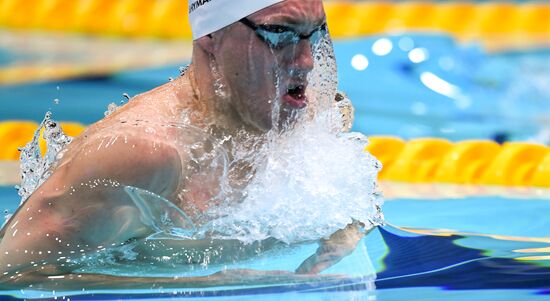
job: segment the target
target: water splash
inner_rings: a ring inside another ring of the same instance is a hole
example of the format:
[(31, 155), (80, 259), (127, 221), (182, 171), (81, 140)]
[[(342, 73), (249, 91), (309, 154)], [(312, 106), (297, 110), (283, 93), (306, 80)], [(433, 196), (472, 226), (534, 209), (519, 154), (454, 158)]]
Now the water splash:
[[(63, 149), (72, 141), (72, 137), (65, 135), (58, 123), (51, 119), (51, 112), (47, 112), (44, 119), (35, 133), (31, 142), (27, 143), (26, 146), (20, 149), (21, 184), (18, 188), (18, 193), (21, 197), (21, 204), (51, 175), (51, 169), (63, 156)], [(43, 128), (43, 138), (45, 139), (47, 149), (43, 158), (41, 154), (40, 143), (40, 133)]]
[(338, 92), (335, 97), (336, 106), (341, 114), (342, 125), (341, 132), (349, 132), (353, 126), (354, 116), (354, 112), (355, 110), (352, 104), (350, 99), (342, 92)]
[(265, 149), (263, 168), (257, 171), (251, 182), (244, 191), (245, 199), (237, 205), (216, 207), (209, 213), (218, 217), (202, 228), (202, 235), (215, 229), (214, 237), (238, 239), (247, 242), (273, 237), (288, 243), (318, 239), (322, 237), (326, 237), (355, 220), (374, 225), (380, 224), (383, 219), (380, 209), (383, 201), (376, 191), (376, 176), (380, 166), (377, 160), (363, 151), (366, 141), (365, 137), (357, 133), (333, 135), (314, 126), (307, 126), (295, 130), (279, 137), (275, 142)]
[(182, 76), (186, 74), (189, 69), (190, 65), (185, 65), (187, 66), (180, 66), (179, 69), (179, 75)]
[(119, 107), (118, 105), (114, 103), (110, 103), (107, 108), (107, 111), (104, 112), (104, 116), (106, 116), (106, 117), (116, 112)]
[(219, 99), (226, 99), (230, 97), (230, 94), (227, 86), (222, 79), (224, 77), (222, 77), (220, 72), (219, 67), (213, 60), (210, 60), (210, 68), (213, 75), (214, 81), (213, 86), (214, 84), (214, 91), (216, 95)]
[[(315, 240), (326, 237), (356, 220), (372, 226), (384, 223), (381, 209), (383, 199), (377, 187), (376, 177), (381, 165), (377, 159), (363, 151), (369, 140), (361, 133), (346, 133), (351, 128), (353, 121), (353, 107), (345, 95), (337, 93), (336, 66), (331, 42), (327, 35), (314, 49), (314, 70), (308, 74), (309, 89), (307, 93), (310, 100), (306, 109), (298, 111), (283, 128), (275, 126), (267, 133), (259, 137), (241, 133), (232, 139), (229, 170), (242, 165), (249, 167), (247, 175), (239, 184), (242, 188), (240, 193), (235, 193), (235, 184), (226, 195), (229, 201), (211, 209), (206, 213), (210, 218), (209, 222), (199, 227), (195, 237), (210, 237), (222, 239), (235, 239), (248, 243), (272, 237), (287, 243), (291, 243)], [(230, 193), (240, 195), (240, 199), (229, 199)], [(278, 117), (278, 111), (272, 115)]]

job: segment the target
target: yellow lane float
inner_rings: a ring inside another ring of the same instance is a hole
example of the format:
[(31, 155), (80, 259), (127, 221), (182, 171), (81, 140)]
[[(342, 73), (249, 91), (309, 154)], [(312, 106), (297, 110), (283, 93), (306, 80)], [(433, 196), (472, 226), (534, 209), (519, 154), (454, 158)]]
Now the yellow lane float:
[[(550, 147), (542, 145), (518, 142), (509, 142), (501, 145), (491, 141), (481, 140), (472, 140), (453, 143), (447, 140), (438, 138), (423, 138), (413, 139), (407, 142), (398, 137), (384, 136), (374, 136), (369, 138), (369, 143), (365, 149), (379, 159), (383, 166), (382, 170), (379, 174), (379, 180), (408, 183), (439, 183), (488, 185), (525, 187), (530, 186), (550, 188)], [(0, 123), (0, 161), (19, 160), (18, 148), (25, 146), (32, 138), (39, 125), (35, 122), (23, 121), (6, 121)], [(66, 135), (76, 137), (85, 130), (85, 126), (79, 123), (71, 122), (62, 122), (61, 126)], [(45, 140), (41, 139), (40, 144), (43, 154), (46, 149)]]
[(515, 186), (532, 186), (550, 188), (550, 148), (542, 145), (516, 142), (511, 142), (500, 145), (491, 141), (474, 140), (452, 143), (443, 139), (429, 138), (415, 139), (401, 143), (399, 138), (379, 137), (369, 137), (370, 143), (365, 149), (381, 160), (384, 169), (379, 175), (379, 180), (414, 183), (440, 183)]
[[(325, 8), (330, 29), (333, 36), (337, 38), (352, 37), (384, 33), (390, 31), (400, 32), (407, 31), (442, 31), (447, 32), (462, 40), (479, 39), (483, 40), (508, 39), (524, 42), (548, 43), (550, 36), (550, 4), (546, 2), (529, 2), (525, 3), (499, 2), (450, 1), (446, 2), (424, 1), (404, 1), (394, 3), (390, 1), (366, 1), (362, 2), (348, 1), (326, 1)], [(188, 22), (186, 2), (180, 0), (4, 0), (0, 4), (0, 27), (19, 29), (55, 30), (114, 36), (173, 38), (191, 39), (191, 33)]]
[(24, 121), (8, 121), (0, 123), (0, 145), (3, 145), (0, 149), (0, 160), (17, 160), (19, 157), (19, 153), (18, 148), (25, 146), (28, 142), (32, 140), (34, 133), (38, 127), (38, 124), (34, 122)]
[[(398, 156), (401, 152), (405, 146), (405, 141), (400, 138), (389, 136), (379, 136), (369, 139), (369, 145), (364, 149), (372, 154), (376, 154), (376, 158), (381, 162), (383, 166), (388, 166), (392, 165), (394, 161)], [(379, 173), (379, 177), (380, 177), (387, 172), (388, 168), (383, 168)]]
[[(515, 142), (511, 143), (505, 143), (482, 177), (482, 182), (488, 184), (514, 186), (527, 186), (531, 184), (533, 179), (534, 174), (544, 157), (549, 153), (550, 149), (542, 145)], [(546, 180), (550, 181), (550, 177)]]
[(550, 187), (550, 152), (548, 153), (547, 153), (545, 157), (539, 164), (535, 172), (532, 180), (531, 185), (539, 187)]
[(438, 182), (463, 184), (470, 183), (479, 183), (481, 176), (493, 159), (495, 154), (499, 151), (500, 145), (492, 141), (474, 140), (470, 141), (464, 141), (456, 143), (453, 146), (443, 157), (434, 178)]
[[(0, 122), (0, 145), (3, 145), (0, 149), (0, 160), (19, 160), (19, 153), (18, 149), (25, 146), (29, 142), (32, 140), (35, 132), (39, 126), (38, 123), (26, 121), (7, 121), (3, 122)], [(72, 122), (64, 122), (60, 124), (62, 129), (67, 135), (75, 137), (79, 135), (85, 128), (85, 126), (81, 124)], [(41, 138), (40, 141), (40, 147), (43, 155), (46, 150), (46, 144), (45, 140)]]
[(422, 138), (409, 141), (395, 159), (393, 163), (385, 168), (388, 169), (385, 175), (385, 179), (394, 181), (409, 182), (425, 182), (432, 179), (441, 160), (446, 152), (450, 149), (452, 144), (448, 141), (443, 139), (429, 138)]

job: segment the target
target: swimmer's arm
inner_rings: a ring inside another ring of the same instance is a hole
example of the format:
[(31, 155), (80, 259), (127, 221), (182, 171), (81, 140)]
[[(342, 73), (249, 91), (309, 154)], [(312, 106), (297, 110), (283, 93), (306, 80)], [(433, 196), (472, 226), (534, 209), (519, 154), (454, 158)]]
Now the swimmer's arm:
[(295, 271), (298, 274), (318, 274), (334, 265), (344, 258), (352, 253), (356, 248), (360, 240), (374, 228), (372, 226), (365, 231), (365, 225), (355, 220), (354, 222), (339, 230), (334, 233), (327, 239), (320, 240), (319, 247), (316, 252), (304, 261)]
[[(60, 166), (45, 183), (40, 186), (22, 206), (5, 227), (0, 245), (0, 283), (16, 283), (21, 275), (36, 273), (55, 276), (62, 272), (70, 272), (61, 258), (76, 254), (83, 255), (91, 251), (96, 251), (99, 246), (109, 246), (123, 243), (132, 237), (142, 237), (151, 233), (143, 233), (143, 228), (136, 214), (121, 214), (121, 210), (132, 211), (131, 203), (123, 189), (124, 184), (142, 188), (166, 197), (170, 195), (179, 180), (179, 157), (171, 147), (162, 145), (128, 139), (119, 139), (110, 143), (108, 147), (97, 147), (106, 144), (100, 141), (85, 148), (69, 163)], [(55, 271), (47, 270), (43, 263), (58, 267)], [(119, 184), (112, 186), (101, 184), (114, 182)]]
[[(172, 249), (177, 251), (180, 255), (185, 254), (189, 263), (200, 264), (228, 264), (245, 260), (286, 244), (273, 238), (269, 238), (259, 241), (246, 244), (236, 239), (212, 239), (206, 238), (204, 239), (190, 239), (186, 240), (170, 239), (161, 239), (151, 241), (156, 245), (162, 246), (164, 250), (170, 250), (165, 256), (174, 256)], [(154, 256), (162, 256), (162, 253), (158, 253)], [(158, 247), (155, 252), (160, 252)]]
[(28, 288), (40, 290), (73, 291), (87, 289), (168, 289), (203, 288), (221, 286), (264, 285), (287, 283), (302, 283), (316, 281), (340, 281), (344, 279), (340, 276), (334, 275), (323, 276), (299, 275), (285, 271), (265, 271), (255, 270), (237, 269), (235, 270), (226, 270), (205, 276), (187, 277), (129, 277), (94, 274), (67, 274), (49, 275), (39, 274), (34, 272), (23, 275), (17, 282), (7, 281), (2, 277), (0, 277), (0, 290), (10, 290)]
[[(131, 136), (109, 136), (88, 141), (67, 165), (64, 172), (65, 182), (76, 187), (82, 183), (86, 184), (107, 179), (117, 182), (122, 185), (140, 188), (167, 198), (171, 197), (179, 182), (182, 169), (181, 158), (177, 149), (166, 142), (153, 140), (155, 138), (143, 138)], [(113, 198), (104, 197), (104, 201), (113, 201)]]

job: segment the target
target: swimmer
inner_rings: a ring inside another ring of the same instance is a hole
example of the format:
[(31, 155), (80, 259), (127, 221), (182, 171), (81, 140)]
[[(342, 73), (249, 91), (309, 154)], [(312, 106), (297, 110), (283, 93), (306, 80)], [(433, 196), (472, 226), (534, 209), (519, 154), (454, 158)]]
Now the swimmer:
[[(260, 136), (273, 128), (292, 121), (298, 111), (309, 105), (307, 95), (308, 83), (306, 78), (314, 66), (312, 47), (318, 37), (326, 32), (325, 15), (321, 0), (241, 0), (189, 1), (189, 10), (193, 33), (192, 63), (182, 76), (160, 87), (135, 97), (131, 101), (88, 129), (68, 146), (50, 176), (22, 205), (2, 230), (0, 246), (0, 286), (3, 290), (29, 287), (62, 290), (78, 290), (84, 288), (150, 288), (154, 286), (178, 288), (277, 282), (283, 279), (301, 281), (321, 272), (352, 252), (364, 234), (363, 224), (356, 222), (320, 241), (318, 251), (297, 267), (295, 273), (276, 271), (229, 270), (202, 277), (129, 277), (76, 272), (84, 264), (72, 258), (92, 258), (95, 254), (108, 248), (132, 245), (135, 256), (134, 261), (122, 258), (131, 266), (133, 262), (162, 264), (152, 259), (179, 253), (195, 254), (214, 249), (218, 251), (211, 260), (220, 262), (238, 260), (281, 244), (271, 239), (246, 245), (234, 240), (194, 239), (147, 239), (159, 231), (158, 221), (143, 215), (144, 209), (152, 214), (160, 207), (171, 212), (183, 212), (183, 216), (172, 217), (184, 228), (205, 223), (203, 213), (218, 204), (215, 197), (219, 192), (219, 174), (204, 172), (193, 157), (190, 146), (197, 144), (197, 131), (202, 131), (221, 141), (228, 136), (237, 137), (244, 132), (248, 136)], [(239, 181), (251, 171), (246, 168), (235, 168), (228, 173), (237, 185), (246, 185), (246, 181)], [(273, 117), (274, 110), (271, 100), (280, 95), (281, 104), (279, 116)], [(187, 126), (184, 130), (165, 125), (181, 124), (183, 119)], [(201, 254), (189, 258), (192, 263), (200, 262)], [(211, 148), (201, 141), (198, 152)]]

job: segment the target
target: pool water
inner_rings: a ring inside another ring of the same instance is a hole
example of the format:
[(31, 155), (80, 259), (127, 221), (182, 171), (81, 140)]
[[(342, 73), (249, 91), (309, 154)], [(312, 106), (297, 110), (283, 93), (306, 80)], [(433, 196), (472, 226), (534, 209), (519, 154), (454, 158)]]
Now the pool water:
[[(200, 298), (204, 300), (356, 300), (550, 300), (550, 221), (545, 214), (550, 211), (550, 194), (546, 191), (525, 190), (520, 193), (503, 192), (464, 197), (439, 196), (430, 192), (445, 191), (446, 186), (436, 186), (427, 193), (411, 197), (390, 198), (382, 207), (388, 224), (371, 232), (362, 242), (356, 252), (326, 272), (342, 272), (346, 274), (376, 275), (376, 279), (368, 277), (349, 277), (346, 281), (230, 288), (226, 287), (199, 291), (104, 291), (71, 293), (70, 300), (127, 299), (164, 300), (168, 298)], [(550, 78), (550, 51), (538, 50), (488, 53), (476, 45), (461, 45), (447, 36), (435, 34), (412, 34), (347, 40), (335, 42), (340, 88), (346, 92), (356, 108), (356, 121), (353, 130), (370, 135), (388, 134), (408, 138), (429, 136), (458, 140), (478, 138), (499, 140), (529, 140), (544, 126), (541, 120), (550, 113), (548, 82)], [(123, 93), (134, 95), (148, 90), (178, 75), (178, 65), (135, 71), (125, 71), (113, 75), (56, 82), (0, 86), (0, 119), (24, 119), (42, 121), (46, 110), (53, 110), (55, 120), (93, 123), (101, 118), (109, 103), (125, 101)], [(13, 213), (20, 201), (13, 187), (0, 187), (0, 207)], [(0, 299), (45, 298), (55, 297), (49, 292), (1, 292)], [(383, 55), (374, 45), (382, 39), (392, 49)], [(1, 53), (0, 64), (8, 60), (11, 53)], [(418, 49), (412, 59), (409, 52)], [(60, 99), (60, 105), (54, 104), (53, 99)], [(408, 190), (419, 190), (413, 185)]]
[[(450, 37), (443, 35), (397, 35), (393, 36), (379, 36), (341, 41), (335, 44), (339, 70), (340, 88), (349, 95), (355, 106), (359, 119), (354, 129), (369, 135), (394, 135), (404, 138), (429, 137), (441, 137), (455, 141), (467, 139), (491, 139), (500, 135), (512, 140), (526, 141), (542, 126), (536, 120), (550, 113), (550, 90), (546, 84), (550, 78), (550, 50), (544, 49), (513, 51), (487, 52), (476, 44), (459, 44)], [(388, 53), (380, 52), (380, 44), (386, 45)]]
[[(397, 198), (388, 200), (384, 206), (387, 225), (378, 228), (365, 237), (355, 252), (330, 269), (326, 273), (344, 273), (348, 275), (364, 275), (374, 271), (376, 280), (366, 277), (351, 277), (341, 281), (316, 282), (308, 284), (288, 284), (246, 287), (226, 287), (197, 291), (172, 292), (152, 291), (103, 291), (71, 294), (70, 300), (110, 299), (145, 299), (150, 300), (177, 297), (225, 300), (250, 300), (260, 298), (267, 300), (281, 300), (287, 298), (302, 300), (401, 300), (408, 297), (417, 300), (462, 300), (466, 298), (478, 300), (548, 300), (550, 296), (550, 220), (545, 216), (550, 210), (550, 191), (525, 190), (519, 197), (503, 197), (507, 191), (495, 195), (456, 197)], [(17, 206), (19, 199), (13, 187), (0, 187), (0, 206), (12, 212)], [(41, 292), (28, 292), (13, 292), (14, 297), (52, 297)]]
[[(356, 120), (353, 130), (369, 135), (395, 135), (406, 139), (420, 137), (441, 137), (455, 141), (467, 139), (485, 139), (526, 141), (537, 135), (550, 113), (550, 91), (547, 84), (550, 79), (550, 49), (540, 49), (513, 51), (488, 52), (475, 44), (460, 44), (447, 35), (439, 34), (408, 34), (388, 36), (376, 36), (336, 41), (334, 45), (338, 66), (339, 88), (347, 94), (356, 108)], [(0, 119), (26, 119), (40, 122), (47, 110), (52, 110), (54, 119), (62, 121), (76, 121), (88, 124), (101, 119), (109, 103), (126, 101), (122, 94), (136, 95), (166, 82), (179, 74), (178, 67), (188, 64), (183, 60), (181, 64), (141, 70), (123, 71), (112, 75), (55, 82), (0, 86), (0, 99), (5, 100), (0, 111)], [(380, 40), (391, 46), (390, 52), (381, 54), (375, 45), (380, 44)], [(23, 99), (27, 102), (27, 106), (16, 105)], [(60, 99), (60, 105), (54, 104), (53, 99)]]

